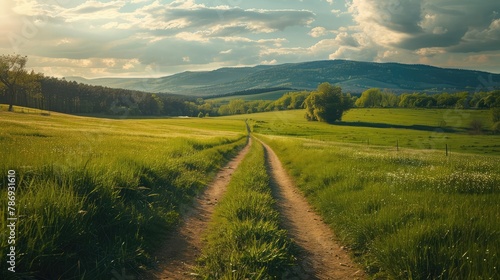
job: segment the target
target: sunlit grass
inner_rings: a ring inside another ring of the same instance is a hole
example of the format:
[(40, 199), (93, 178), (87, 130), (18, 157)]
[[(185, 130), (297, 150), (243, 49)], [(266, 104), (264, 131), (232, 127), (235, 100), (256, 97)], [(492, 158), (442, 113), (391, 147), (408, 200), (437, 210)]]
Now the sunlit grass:
[[(329, 124), (317, 122), (309, 122), (304, 118), (305, 110), (280, 111), (223, 117), (222, 119), (250, 119), (254, 132), (270, 135), (294, 136), (302, 138), (377, 146), (384, 146), (404, 148), (431, 149), (445, 151), (447, 145), (449, 152), (461, 152), (491, 154), (500, 154), (500, 135), (491, 135), (491, 118), (490, 111), (443, 109), (353, 109), (345, 113), (342, 124)], [(483, 134), (471, 134), (468, 127), (473, 119), (483, 120), (484, 128)]]
[(443, 153), (434, 151), (408, 150), (398, 152), (391, 148), (377, 147), (312, 140), (300, 140), (295, 138), (267, 136), (263, 138), (273, 147), (303, 192), (343, 240), (365, 264), (367, 270), (377, 277), (395, 279), (495, 279), (499, 277), (498, 265), (500, 246), (500, 181), (500, 157), (456, 153), (447, 158)]
[[(6, 190), (6, 177), (8, 170), (15, 170), (18, 175), (16, 198), (17, 213), (19, 217), (16, 246), (17, 256), (16, 269), (18, 277), (34, 277), (42, 279), (110, 279), (113, 271), (120, 271), (125, 268), (132, 273), (151, 265), (151, 254), (168, 231), (177, 224), (179, 217), (179, 206), (187, 203), (208, 184), (215, 173), (245, 142), (245, 124), (240, 121), (221, 121), (214, 124), (212, 120), (167, 119), (143, 120), (112, 120), (71, 116), (54, 113), (49, 116), (31, 114), (0, 112), (0, 151), (1, 189)], [(2, 279), (8, 279), (7, 263), (3, 261), (0, 265)], [(1, 246), (3, 250), (7, 246), (6, 231), (2, 231)], [(0, 204), (7, 205), (7, 194), (0, 196)], [(0, 214), (6, 218), (6, 207), (1, 207)], [(6, 228), (6, 220), (2, 219), (0, 226)]]

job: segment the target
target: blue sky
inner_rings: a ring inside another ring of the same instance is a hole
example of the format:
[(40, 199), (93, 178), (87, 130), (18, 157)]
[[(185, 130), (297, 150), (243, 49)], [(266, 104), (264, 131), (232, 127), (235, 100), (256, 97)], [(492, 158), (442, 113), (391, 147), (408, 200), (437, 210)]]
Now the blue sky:
[(223, 67), (247, 66), (332, 59), (346, 59), (381, 62), (421, 63), (444, 67), (474, 69), (500, 73), (500, 0), (347, 0), (275, 0), (271, 1), (215, 0), (128, 0), (97, 1), (93, 0), (0, 0), (0, 54), (18, 53), (29, 56), (28, 67), (51, 76), (115, 77), (120, 76), (160, 76), (186, 71), (208, 70)]

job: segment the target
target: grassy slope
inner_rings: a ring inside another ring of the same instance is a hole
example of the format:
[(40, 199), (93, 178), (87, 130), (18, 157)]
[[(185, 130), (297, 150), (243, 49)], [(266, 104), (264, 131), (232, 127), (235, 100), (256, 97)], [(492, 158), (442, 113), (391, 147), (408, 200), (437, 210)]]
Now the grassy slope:
[[(467, 129), (473, 118), (482, 120), (486, 129), (491, 128), (490, 111), (460, 110), (448, 110), (378, 109), (353, 109), (346, 113), (340, 125), (331, 125), (324, 123), (306, 121), (304, 117), (305, 110), (282, 111), (236, 116), (225, 117), (225, 119), (252, 119), (255, 132), (270, 135), (285, 135), (318, 140), (364, 144), (396, 147), (397, 142), (400, 148), (437, 149), (444, 151), (447, 144), (452, 152), (482, 153), (487, 154), (500, 154), (500, 135), (471, 135)], [(443, 121), (447, 124), (442, 128)]]
[[(78, 117), (54, 113), (49, 116), (31, 114), (0, 112), (0, 159), (0, 171), (2, 175), (1, 189), (6, 188), (6, 172), (12, 168), (17, 174), (16, 208), (20, 217), (17, 234), (17, 276), (33, 276), (49, 279), (63, 278), (109, 279), (114, 271), (125, 269), (130, 272), (149, 263), (149, 256), (159, 238), (177, 223), (181, 204), (190, 202), (191, 198), (208, 183), (215, 172), (245, 141), (245, 127), (244, 122), (203, 119), (114, 120)], [(8, 279), (6, 261), (0, 264), (1, 279)], [(6, 245), (6, 231), (2, 231), (1, 246), (4, 253)], [(0, 204), (7, 205), (7, 196), (0, 196)], [(6, 229), (6, 220), (2, 219), (0, 226)], [(6, 209), (2, 206), (0, 213), (4, 218)]]

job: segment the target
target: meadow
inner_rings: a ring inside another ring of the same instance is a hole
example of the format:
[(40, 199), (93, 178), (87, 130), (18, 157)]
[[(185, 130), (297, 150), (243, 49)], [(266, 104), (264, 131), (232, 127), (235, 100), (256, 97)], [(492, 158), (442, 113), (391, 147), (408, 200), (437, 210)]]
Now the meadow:
[[(364, 266), (374, 279), (498, 279), (500, 275), (498, 270), (500, 246), (500, 159), (498, 155), (499, 137), (485, 131), (479, 135), (471, 135), (467, 124), (473, 119), (482, 119), (486, 124), (488, 120), (488, 111), (372, 109), (356, 109), (348, 112), (343, 120), (348, 124), (334, 125), (307, 122), (302, 119), (303, 111), (266, 113), (249, 116), (252, 120), (254, 132), (274, 149), (305, 196)], [(446, 156), (443, 147), (445, 143), (452, 147), (453, 152)], [(439, 124), (444, 119), (449, 121), (444, 130)], [(396, 147), (397, 140), (401, 146)]]
[[(246, 115), (223, 117), (223, 119), (249, 119), (254, 132), (269, 135), (278, 135), (335, 142), (377, 146), (389, 146), (395, 149), (399, 148), (422, 149), (427, 150), (431, 149), (445, 151), (447, 145), (450, 152), (462, 152), (478, 154), (493, 154), (500, 155), (500, 135), (491, 135), (491, 113), (487, 110), (424, 109), (380, 109), (351, 109), (344, 115), (342, 122), (332, 125), (316, 122), (309, 122), (304, 119), (305, 110), (279, 111)], [(470, 131), (470, 123), (474, 120), (480, 120), (483, 125), (483, 131)]]
[[(178, 119), (134, 120), (114, 120), (72, 116), (54, 113), (44, 116), (37, 114), (0, 112), (0, 151), (3, 194), (0, 198), (0, 205), (7, 205), (7, 175), (9, 170), (15, 170), (17, 178), (15, 201), (16, 217), (18, 217), (16, 243), (16, 277), (44, 279), (108, 279), (115, 272), (121, 273), (123, 268), (133, 275), (153, 263), (151, 254), (157, 246), (158, 241), (178, 223), (184, 205), (191, 203), (192, 198), (204, 188), (215, 174), (246, 142), (246, 130), (241, 121), (219, 121), (215, 124), (207, 120)], [(0, 278), (8, 279), (14, 275), (7, 270), (8, 263), (3, 261), (0, 265)], [(1, 243), (2, 252), (6, 252), (8, 230), (2, 230)], [(2, 207), (0, 211), (1, 217), (7, 217), (7, 207)], [(1, 228), (7, 229), (7, 219), (2, 219), (0, 223)]]
[(441, 153), (433, 151), (411, 150), (397, 152), (390, 148), (370, 147), (313, 140), (300, 140), (288, 137), (262, 136), (265, 141), (270, 144), (284, 163), (304, 194), (347, 245), (364, 264), (368, 271), (378, 279), (497, 279), (500, 275), (498, 269), (500, 246), (500, 173), (498, 169), (500, 159), (496, 156), (456, 154), (448, 158)]
[[(152, 254), (164, 235), (177, 225), (185, 207), (212, 179), (215, 174), (246, 142), (246, 119), (254, 134), (272, 147), (304, 195), (374, 279), (498, 279), (500, 243), (500, 136), (491, 134), (489, 112), (475, 110), (354, 109), (347, 112), (342, 122), (334, 125), (305, 121), (304, 110), (282, 111), (216, 118), (128, 119), (95, 118), (24, 110), (16, 113), (0, 111), (0, 170), (2, 174), (0, 204), (7, 205), (7, 173), (15, 169), (17, 178), (16, 209), (19, 218), (16, 245), (16, 276), (51, 279), (108, 279), (125, 268), (132, 275), (152, 266)], [(255, 280), (278, 276), (284, 268), (293, 264), (293, 245), (279, 225), (278, 216), (273, 204), (261, 145), (254, 141), (252, 150), (234, 175), (226, 195), (218, 206), (207, 236), (207, 246), (200, 259), (199, 274), (206, 279), (248, 277)], [(0, 278), (8, 280), (7, 263), (0, 263)], [(472, 131), (469, 124), (474, 120), (481, 120), (484, 129)], [(1, 231), (1, 248), (5, 253), (8, 231)], [(7, 219), (2, 219), (0, 226), (7, 229)], [(7, 209), (2, 207), (0, 213), (5, 218)]]

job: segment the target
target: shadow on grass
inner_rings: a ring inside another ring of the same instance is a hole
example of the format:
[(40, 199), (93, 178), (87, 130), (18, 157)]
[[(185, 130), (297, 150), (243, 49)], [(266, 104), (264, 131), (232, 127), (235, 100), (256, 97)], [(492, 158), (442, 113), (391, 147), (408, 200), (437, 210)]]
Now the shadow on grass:
[(404, 125), (390, 124), (382, 123), (360, 122), (349, 122), (343, 121), (341, 122), (335, 122), (334, 125), (345, 126), (361, 127), (378, 128), (384, 128), (407, 129), (425, 131), (439, 132), (454, 133), (459, 131), (453, 128), (422, 125)]

